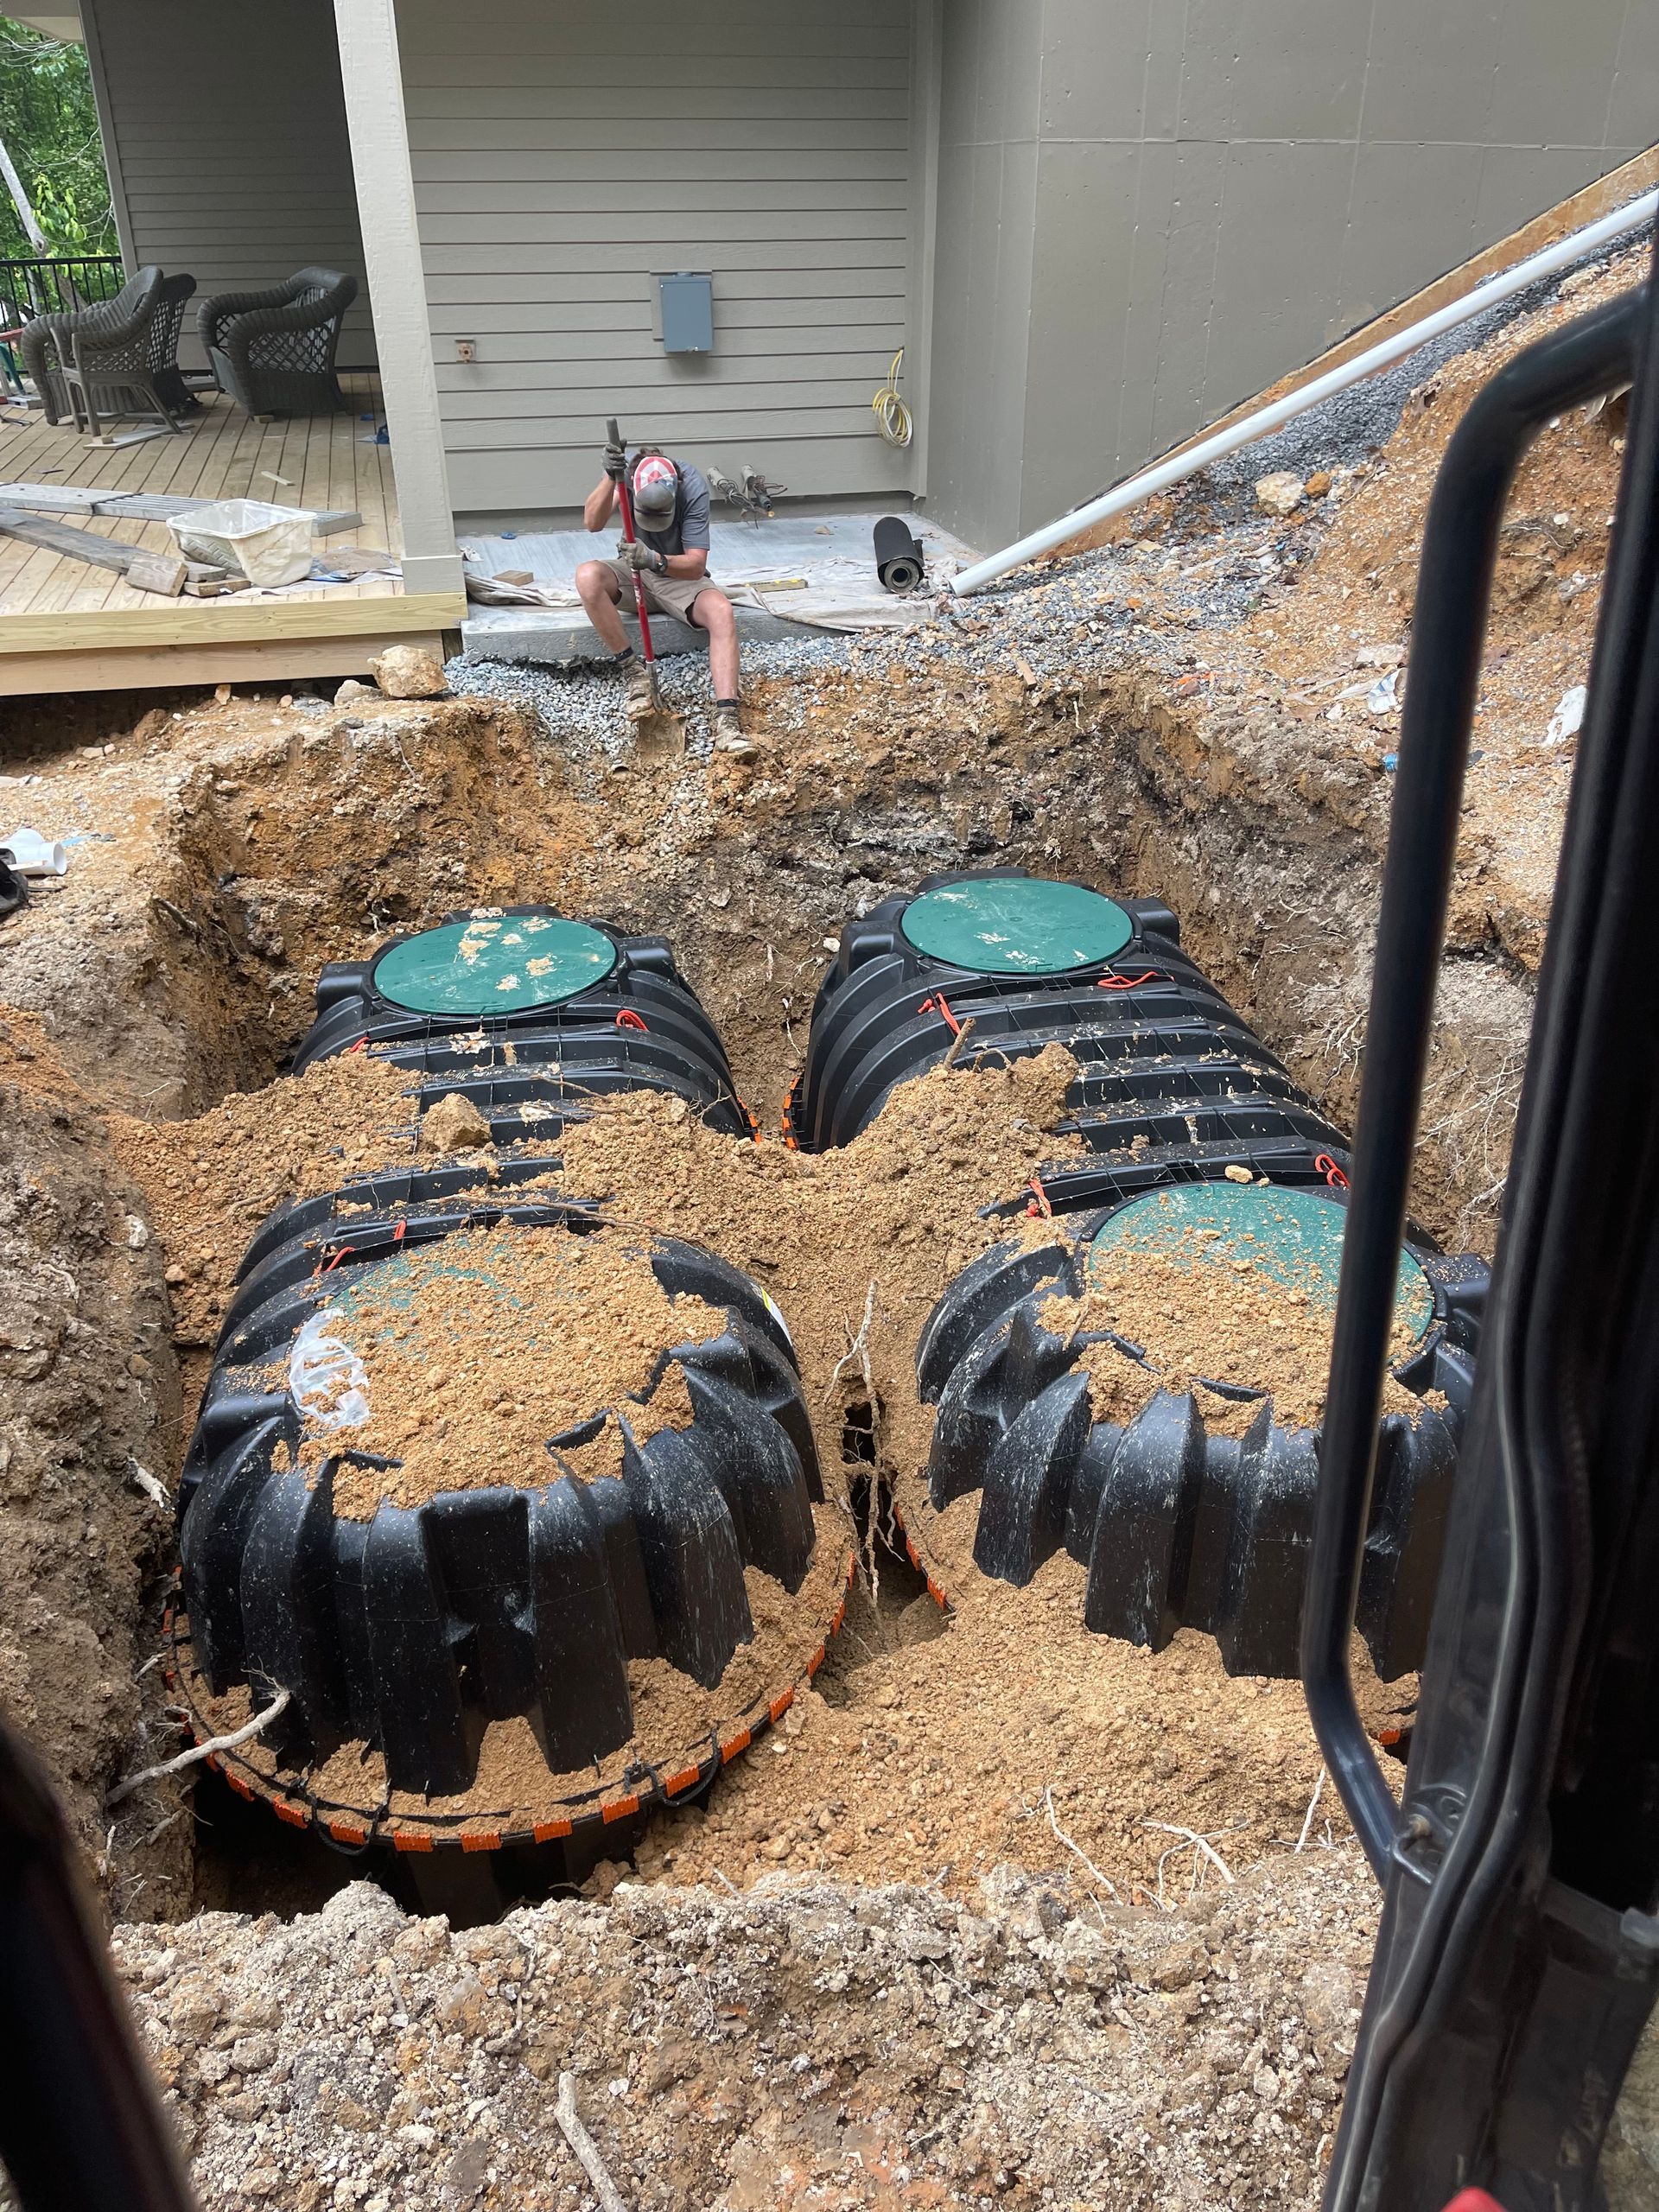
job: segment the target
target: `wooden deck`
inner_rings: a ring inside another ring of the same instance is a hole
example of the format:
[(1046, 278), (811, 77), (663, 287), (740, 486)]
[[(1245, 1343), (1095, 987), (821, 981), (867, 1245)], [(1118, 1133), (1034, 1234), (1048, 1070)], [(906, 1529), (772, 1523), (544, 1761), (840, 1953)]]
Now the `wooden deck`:
[[(369, 658), (393, 639), (432, 638), (459, 623), (462, 601), (448, 594), (406, 595), (396, 576), (287, 588), (279, 594), (239, 594), (216, 600), (168, 599), (132, 589), (118, 573), (0, 537), (0, 695), (365, 672)], [(124, 493), (256, 499), (275, 504), (361, 512), (361, 524), (319, 542), (319, 552), (353, 544), (402, 554), (390, 448), (370, 442), (381, 414), (372, 378), (345, 378), (352, 408), (328, 416), (258, 422), (221, 395), (207, 393), (187, 435), (103, 449), (68, 426), (0, 419), (0, 480)], [(166, 524), (64, 514), (54, 518), (161, 553), (175, 550)]]

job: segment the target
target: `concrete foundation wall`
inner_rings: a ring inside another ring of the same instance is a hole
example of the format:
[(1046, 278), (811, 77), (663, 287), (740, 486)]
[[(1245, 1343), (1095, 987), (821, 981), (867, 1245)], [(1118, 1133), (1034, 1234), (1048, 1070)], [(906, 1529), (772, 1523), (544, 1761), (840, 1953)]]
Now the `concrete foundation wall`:
[(988, 550), (1113, 481), (1363, 321), (1646, 147), (1659, 131), (1659, 9), (1621, 0), (946, 0), (929, 510), (957, 533)]
[(195, 334), (195, 305), (211, 294), (265, 288), (311, 263), (354, 274), (362, 288), (348, 315), (339, 352), (342, 366), (372, 366), (375, 352), (331, 0), (259, 0), (259, 5), (225, 7), (219, 0), (84, 0), (82, 9), (124, 256), (130, 270), (148, 264), (196, 276), (199, 289), (187, 311), (180, 358), (189, 366), (206, 363)]

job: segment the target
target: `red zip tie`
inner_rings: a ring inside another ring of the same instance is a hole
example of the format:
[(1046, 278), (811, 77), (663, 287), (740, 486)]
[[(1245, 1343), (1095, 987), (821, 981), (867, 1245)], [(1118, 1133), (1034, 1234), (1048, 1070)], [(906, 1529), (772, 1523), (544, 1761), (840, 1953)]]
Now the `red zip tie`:
[(632, 1009), (626, 1007), (619, 1011), (615, 1018), (615, 1027), (620, 1029), (628, 1029), (648, 1033), (647, 1023), (641, 1016)]
[(399, 1220), (395, 1228), (393, 1240), (394, 1247), (400, 1246), (404, 1238), (407, 1228), (407, 1218)]
[(348, 1050), (347, 1056), (362, 1052), (365, 1049), (368, 1039), (366, 1035), (359, 1039)]
[(1317, 1171), (1322, 1173), (1328, 1186), (1346, 1189), (1350, 1187), (1350, 1179), (1336, 1162), (1327, 1154), (1321, 1154), (1315, 1158), (1313, 1164)]
[(1156, 971), (1148, 971), (1133, 978), (1114, 975), (1099, 979), (1096, 988), (1110, 990), (1128, 990), (1160, 979)]
[(929, 997), (918, 1006), (918, 1014), (925, 1014), (938, 1011), (955, 1035), (960, 1035), (962, 1026), (952, 1012), (941, 992)]
[(347, 1244), (338, 1249), (327, 1265), (320, 1268), (318, 1272), (323, 1274), (334, 1271), (346, 1256), (356, 1249), (353, 1246)]
[(1053, 1210), (1048, 1199), (1039, 1177), (1034, 1175), (1029, 1179), (1028, 1186), (1035, 1195), (1036, 1204), (1027, 1208), (1027, 1217), (1053, 1218)]

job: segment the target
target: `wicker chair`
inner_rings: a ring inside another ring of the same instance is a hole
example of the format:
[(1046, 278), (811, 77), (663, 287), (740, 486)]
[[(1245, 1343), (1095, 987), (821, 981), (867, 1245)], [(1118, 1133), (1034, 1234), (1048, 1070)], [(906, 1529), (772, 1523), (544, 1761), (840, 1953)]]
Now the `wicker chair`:
[(19, 342), (27, 372), (43, 405), (47, 421), (55, 425), (75, 413), (62, 373), (73, 364), (74, 340), (84, 333), (97, 345), (124, 343), (137, 333), (144, 332), (155, 314), (164, 280), (160, 267), (142, 267), (112, 299), (80, 308), (38, 315), (23, 327)]
[(359, 290), (354, 276), (308, 266), (277, 287), (206, 298), (198, 310), (198, 327), (220, 390), (237, 400), (251, 416), (308, 415), (344, 409), (349, 404), (338, 382), (334, 364), (344, 315)]
[(184, 382), (177, 356), (186, 304), (196, 289), (196, 280), (190, 275), (178, 275), (162, 281), (148, 318), (118, 334), (80, 327), (73, 334), (71, 359), (60, 372), (78, 426), (99, 435), (101, 416), (156, 416), (177, 434), (182, 435), (186, 425), (178, 418), (197, 405)]

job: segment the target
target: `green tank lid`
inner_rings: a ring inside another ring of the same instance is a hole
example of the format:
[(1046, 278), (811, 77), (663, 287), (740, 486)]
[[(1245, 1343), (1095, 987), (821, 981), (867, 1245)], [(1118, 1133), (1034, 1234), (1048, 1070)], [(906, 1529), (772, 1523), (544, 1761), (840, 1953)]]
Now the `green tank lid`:
[(904, 910), (900, 925), (906, 939), (918, 952), (969, 971), (995, 975), (1047, 976), (1063, 974), (1109, 959), (1122, 950), (1135, 933), (1132, 919), (1115, 901), (1076, 884), (1019, 877), (988, 877), (938, 887), (918, 895)]
[[(1221, 1182), (1179, 1185), (1154, 1192), (1117, 1211), (1103, 1224), (1092, 1243), (1091, 1254), (1146, 1251), (1188, 1266), (1236, 1271), (1240, 1259), (1276, 1286), (1303, 1292), (1315, 1306), (1335, 1309), (1347, 1210), (1338, 1203), (1304, 1189)], [(1402, 1255), (1395, 1311), (1414, 1339), (1422, 1338), (1433, 1315), (1433, 1294), (1422, 1268), (1408, 1253)]]
[(549, 914), (513, 915), (480, 912), (467, 920), (421, 933), (391, 946), (375, 963), (371, 981), (375, 990), (390, 1002), (411, 1011), (438, 1015), (481, 1018), (559, 1004), (599, 985), (613, 971), (619, 955), (610, 938), (587, 925)]

